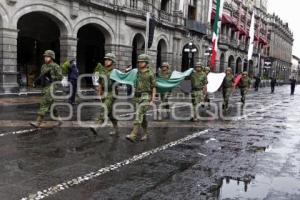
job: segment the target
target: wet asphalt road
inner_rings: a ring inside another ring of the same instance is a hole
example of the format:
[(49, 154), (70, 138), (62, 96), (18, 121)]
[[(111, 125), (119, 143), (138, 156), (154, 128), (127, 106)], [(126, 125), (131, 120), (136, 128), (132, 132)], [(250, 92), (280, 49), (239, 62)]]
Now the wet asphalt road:
[[(224, 116), (233, 117), (228, 119), (208, 119), (195, 123), (187, 121), (177, 121), (173, 119), (153, 122), (151, 112), (149, 113), (151, 138), (146, 142), (134, 144), (130, 143), (123, 138), (130, 132), (131, 122), (121, 122), (121, 132), (120, 137), (111, 137), (107, 135), (111, 127), (102, 128), (98, 136), (93, 136), (88, 129), (79, 127), (76, 121), (67, 122), (60, 128), (47, 129), (31, 132), (21, 132), (32, 129), (26, 124), (35, 118), (35, 113), (38, 105), (32, 104), (13, 106), (1, 106), (0, 127), (0, 199), (7, 200), (13, 199), (46, 197), (45, 199), (65, 200), (126, 199), (225, 199), (300, 199), (300, 137), (299, 133), (300, 123), (300, 95), (289, 97), (289, 86), (283, 86), (278, 88), (275, 94), (269, 95), (269, 88), (264, 88), (257, 93), (251, 92), (248, 98), (249, 104), (243, 112), (243, 116), (237, 115), (240, 109), (238, 96), (233, 98), (231, 112)], [(188, 109), (184, 107), (176, 108), (176, 112), (183, 116), (188, 116)], [(84, 113), (88, 120), (92, 118), (94, 109), (88, 109)], [(218, 97), (213, 101), (221, 102)]]

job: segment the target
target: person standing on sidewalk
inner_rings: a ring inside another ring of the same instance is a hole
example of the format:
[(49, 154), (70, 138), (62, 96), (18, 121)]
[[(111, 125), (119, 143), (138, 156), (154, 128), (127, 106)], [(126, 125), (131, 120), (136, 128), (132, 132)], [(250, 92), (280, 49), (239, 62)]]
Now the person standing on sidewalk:
[(260, 84), (261, 80), (259, 75), (258, 75), (254, 77), (255, 79), (255, 91), (257, 92), (259, 89)]
[(271, 79), (271, 94), (274, 94), (276, 83), (277, 85), (277, 81), (275, 76), (274, 75)]
[[(54, 102), (54, 98), (51, 94), (51, 90), (54, 92), (56, 88), (53, 84), (53, 82), (57, 81), (61, 81), (63, 77), (61, 67), (57, 64), (54, 62), (55, 58), (55, 52), (51, 50), (46, 50), (44, 54), (43, 53), (44, 58), (44, 62), (45, 64), (41, 67), (41, 71), (40, 75), (36, 81), (35, 81), (33, 86), (35, 87), (38, 82), (40, 82), (43, 87), (42, 94), (42, 100), (41, 100), (37, 118), (35, 122), (30, 123), (30, 125), (36, 128), (39, 128), (45, 116), (50, 110), (51, 106)], [(54, 110), (54, 115), (57, 119), (59, 117), (58, 112), (55, 108)], [(61, 123), (60, 121), (59, 126)]]
[(295, 78), (296, 77), (292, 77), (290, 80), (291, 88), (291, 95), (293, 96), (295, 91), (296, 83), (297, 82)]
[(62, 65), (63, 73), (66, 77), (65, 76), (62, 82), (63, 82), (63, 86), (68, 86), (68, 81), (72, 86), (71, 97), (70, 97), (68, 102), (73, 105), (75, 105), (76, 96), (77, 90), (77, 82), (79, 75), (79, 71), (77, 67), (76, 59), (75, 58), (67, 61)]

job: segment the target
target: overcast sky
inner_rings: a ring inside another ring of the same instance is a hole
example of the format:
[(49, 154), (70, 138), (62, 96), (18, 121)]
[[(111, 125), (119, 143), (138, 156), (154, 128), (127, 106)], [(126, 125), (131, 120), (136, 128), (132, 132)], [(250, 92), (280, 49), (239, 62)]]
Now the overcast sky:
[(275, 12), (284, 22), (288, 22), (291, 29), (294, 35), (294, 40), (295, 38), (293, 49), (293, 54), (298, 57), (300, 57), (300, 27), (299, 23), (300, 17), (299, 4), (297, 0), (269, 0), (268, 3), (268, 9), (270, 13), (271, 13)]

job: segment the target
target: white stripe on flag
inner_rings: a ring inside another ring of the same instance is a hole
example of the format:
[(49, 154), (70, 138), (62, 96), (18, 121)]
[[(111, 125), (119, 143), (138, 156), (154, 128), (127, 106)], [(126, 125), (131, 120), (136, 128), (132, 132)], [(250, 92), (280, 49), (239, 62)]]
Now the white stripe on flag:
[(255, 31), (255, 12), (253, 11), (251, 22), (250, 31), (249, 35), (250, 35), (249, 47), (248, 52), (248, 60), (249, 62), (252, 58), (253, 54), (254, 43)]

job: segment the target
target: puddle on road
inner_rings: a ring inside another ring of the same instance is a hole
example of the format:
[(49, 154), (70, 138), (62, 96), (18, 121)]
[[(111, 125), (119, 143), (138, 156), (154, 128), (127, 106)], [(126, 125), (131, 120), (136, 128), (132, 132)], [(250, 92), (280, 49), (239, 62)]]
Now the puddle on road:
[(252, 183), (247, 183), (242, 181), (238, 181), (230, 179), (224, 179), (219, 193), (218, 200), (238, 200), (259, 199), (263, 199), (267, 197), (270, 191), (278, 191), (283, 192), (287, 194), (300, 194), (299, 184), (300, 186), (300, 180), (292, 177), (280, 177), (272, 178), (261, 175), (258, 175)]

